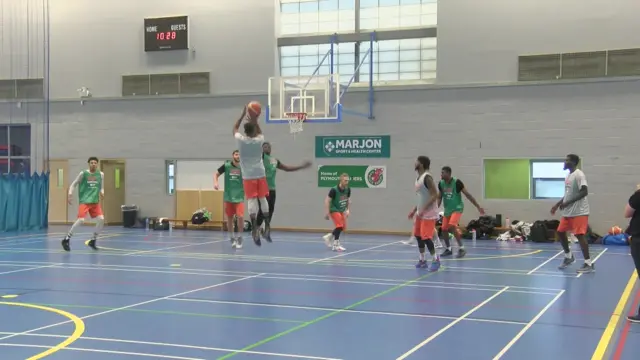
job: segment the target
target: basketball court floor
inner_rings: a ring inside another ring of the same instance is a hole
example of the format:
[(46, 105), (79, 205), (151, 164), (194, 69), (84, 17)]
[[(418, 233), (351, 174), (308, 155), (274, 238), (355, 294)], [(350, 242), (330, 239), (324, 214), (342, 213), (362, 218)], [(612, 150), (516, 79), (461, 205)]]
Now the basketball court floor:
[(414, 269), (417, 248), (399, 244), (406, 237), (346, 235), (347, 253), (330, 252), (317, 234), (274, 233), (274, 243), (257, 248), (247, 237), (243, 250), (234, 251), (219, 232), (192, 231), (150, 232), (117, 228), (107, 229), (96, 253), (84, 245), (92, 228), (86, 228), (72, 240), (72, 253), (62, 252), (59, 242), (67, 227), (53, 227), (45, 233), (0, 234), (0, 351), (3, 360), (40, 359), (222, 359), (440, 359), (472, 360), (489, 359), (592, 359), (594, 352), (608, 359), (637, 360), (640, 327), (616, 321), (640, 301), (632, 274), (633, 266), (626, 247), (592, 247), (597, 273), (578, 276), (575, 271), (580, 261), (564, 273), (556, 269), (562, 256), (556, 243), (547, 245), (489, 241), (468, 242), (468, 256), (460, 260), (443, 260), (442, 271), (435, 273)]

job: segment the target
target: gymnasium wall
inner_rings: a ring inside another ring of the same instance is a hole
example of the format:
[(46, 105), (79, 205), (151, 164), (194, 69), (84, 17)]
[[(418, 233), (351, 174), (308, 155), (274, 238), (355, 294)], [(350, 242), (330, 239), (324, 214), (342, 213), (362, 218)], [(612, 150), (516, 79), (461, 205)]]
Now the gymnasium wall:
[[(513, 219), (533, 220), (550, 217), (548, 212), (553, 200), (483, 200), (483, 158), (563, 158), (567, 153), (575, 152), (583, 158), (583, 167), (589, 181), (592, 210), (592, 225), (599, 229), (622, 223), (621, 209), (638, 182), (638, 147), (636, 139), (640, 117), (640, 81), (571, 84), (380, 91), (376, 96), (376, 120), (347, 117), (343, 124), (307, 125), (303, 134), (293, 141), (286, 125), (264, 125), (266, 135), (273, 144), (274, 154), (286, 164), (295, 164), (307, 159), (314, 160), (314, 167), (304, 172), (278, 174), (278, 203), (274, 226), (309, 228), (327, 227), (322, 205), (327, 189), (317, 187), (316, 164), (361, 164), (386, 165), (388, 170), (387, 189), (354, 189), (353, 215), (349, 226), (360, 229), (406, 230), (409, 225), (406, 216), (413, 203), (414, 159), (419, 154), (431, 155), (433, 172), (437, 174), (442, 166), (447, 164), (491, 213), (501, 213)], [(77, 102), (52, 102), (51, 135), (51, 158), (71, 158), (72, 174), (82, 169), (89, 154), (104, 158), (127, 158), (126, 183), (127, 202), (138, 204), (146, 215), (172, 215), (174, 198), (166, 193), (165, 159), (218, 159), (228, 157), (235, 146), (231, 133), (232, 123), (249, 97), (218, 97), (197, 99), (130, 101), (91, 101), (82, 106)], [(314, 159), (314, 135), (371, 134), (391, 135), (392, 159)], [(364, 93), (348, 94), (347, 104), (364, 104)], [(37, 113), (41, 107), (31, 104), (15, 111)], [(464, 223), (478, 214), (468, 205)]]
[(638, 43), (636, 34), (640, 33), (640, 22), (636, 21), (640, 10), (640, 2), (633, 0), (565, 0), (560, 2), (554, 0), (518, 1), (506, 0), (447, 0), (438, 2), (438, 84), (495, 83), (517, 81), (517, 56), (522, 55), (580, 52), (613, 49), (637, 48)]
[[(121, 97), (121, 76), (126, 75), (161, 73), (211, 72), (211, 90), (213, 94), (242, 94), (266, 91), (268, 77), (273, 75), (275, 68), (275, 1), (261, 0), (212, 1), (206, 0), (174, 1), (170, 0), (122, 0), (100, 1), (72, 0), (50, 0), (50, 74), (51, 98), (78, 98), (77, 89), (83, 86), (90, 88), (94, 97)], [(2, 25), (0, 51), (0, 79), (42, 78), (44, 70), (45, 44), (42, 0), (5, 0), (0, 4)], [(144, 53), (144, 17), (162, 17), (176, 15), (189, 15), (190, 50)]]

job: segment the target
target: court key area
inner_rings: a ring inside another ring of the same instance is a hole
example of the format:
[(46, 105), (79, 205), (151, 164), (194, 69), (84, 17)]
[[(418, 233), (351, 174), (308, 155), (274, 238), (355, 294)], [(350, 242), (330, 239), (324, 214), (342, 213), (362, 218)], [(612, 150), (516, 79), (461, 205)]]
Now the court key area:
[(46, 232), (3, 234), (0, 238), (0, 351), (2, 360), (36, 359), (219, 359), (451, 359), (462, 360), (499, 359), (525, 360), (544, 359), (637, 359), (640, 327), (629, 326), (622, 318), (638, 301), (633, 265), (626, 247), (591, 246), (597, 271), (592, 274), (576, 274), (581, 258), (565, 272), (557, 269), (562, 257), (559, 245), (488, 241), (467, 242), (468, 256), (462, 259), (444, 259), (439, 273), (415, 268), (417, 249), (400, 243), (404, 237), (347, 234), (344, 244), (349, 251), (340, 254), (327, 250), (319, 234), (297, 233), (273, 233), (274, 242), (258, 248), (249, 242), (240, 250), (233, 250), (222, 233), (199, 231), (147, 232), (143, 230), (109, 228), (98, 241), (99, 251), (93, 251), (83, 243), (90, 239), (89, 229), (75, 237), (69, 254), (59, 247), (66, 228), (53, 226)]

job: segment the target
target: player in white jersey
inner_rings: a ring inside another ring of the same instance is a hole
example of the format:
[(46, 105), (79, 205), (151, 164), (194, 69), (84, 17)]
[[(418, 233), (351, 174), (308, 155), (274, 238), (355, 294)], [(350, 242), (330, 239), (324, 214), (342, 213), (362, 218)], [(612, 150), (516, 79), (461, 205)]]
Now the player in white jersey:
[[(264, 137), (257, 121), (259, 114), (254, 114), (245, 107), (240, 117), (235, 123), (233, 129), (233, 133), (237, 143), (237, 148), (240, 153), (240, 165), (242, 173), (244, 190), (248, 205), (249, 214), (252, 225), (252, 237), (256, 246), (261, 246), (259, 228), (256, 223), (259, 210), (261, 209), (265, 217), (265, 226), (263, 234), (264, 238), (271, 243), (270, 228), (267, 197), (269, 193), (265, 170), (262, 158), (262, 146), (264, 142)], [(246, 117), (247, 121), (244, 125), (244, 135), (239, 132), (240, 125)]]
[(564, 169), (570, 171), (565, 181), (565, 193), (563, 198), (551, 208), (551, 214), (554, 215), (559, 208), (562, 212), (562, 216), (557, 231), (558, 236), (565, 254), (563, 261), (559, 268), (564, 269), (575, 262), (575, 258), (570, 249), (567, 236), (567, 232), (573, 233), (578, 239), (583, 255), (585, 261), (582, 267), (577, 270), (580, 273), (589, 273), (595, 270), (594, 266), (590, 258), (588, 241), (585, 236), (588, 229), (588, 221), (590, 210), (589, 204), (587, 198), (588, 192), (588, 188), (585, 174), (581, 170), (577, 168), (580, 161), (579, 156), (574, 154), (568, 154), (565, 160)]
[(409, 215), (409, 219), (414, 219), (414, 229), (413, 233), (418, 243), (419, 251), (419, 260), (415, 268), (427, 268), (427, 262), (425, 258), (425, 247), (427, 248), (433, 259), (430, 271), (437, 271), (440, 267), (440, 259), (438, 254), (436, 253), (432, 238), (435, 228), (436, 222), (439, 217), (437, 203), (438, 195), (437, 188), (432, 176), (428, 171), (430, 166), (430, 159), (425, 156), (419, 156), (415, 164), (415, 169), (418, 174), (415, 184), (415, 188), (417, 200), (417, 204), (411, 211)]

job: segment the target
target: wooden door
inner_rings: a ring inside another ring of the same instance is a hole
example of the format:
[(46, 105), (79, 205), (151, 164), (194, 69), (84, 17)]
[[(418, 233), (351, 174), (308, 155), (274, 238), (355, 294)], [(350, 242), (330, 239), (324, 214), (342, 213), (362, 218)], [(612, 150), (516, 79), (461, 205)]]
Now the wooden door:
[(70, 182), (71, 182), (70, 177), (75, 178), (69, 172), (69, 164), (68, 160), (49, 160), (49, 167), (50, 171), (49, 188), (48, 221), (53, 224), (62, 224), (68, 222), (68, 212), (69, 208), (68, 201), (68, 193)]
[(102, 206), (105, 218), (105, 224), (111, 225), (122, 224), (122, 215), (121, 206), (125, 204), (125, 165), (124, 161), (116, 161), (106, 160), (101, 162), (101, 169), (104, 174), (104, 181), (105, 195), (102, 204)]

